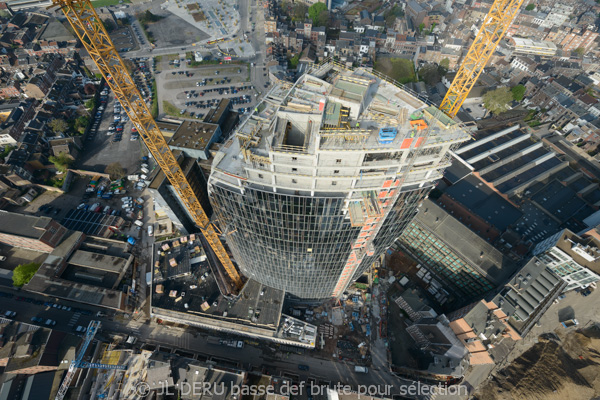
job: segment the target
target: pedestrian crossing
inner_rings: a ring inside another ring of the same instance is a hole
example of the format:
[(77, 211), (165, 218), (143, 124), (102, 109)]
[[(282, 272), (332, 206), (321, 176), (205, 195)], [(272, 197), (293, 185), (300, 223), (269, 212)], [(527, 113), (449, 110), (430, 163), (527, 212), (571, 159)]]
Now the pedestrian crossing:
[(70, 320), (69, 319), (68, 326), (70, 327), (74, 327), (78, 320), (82, 314), (78, 312), (74, 313)]

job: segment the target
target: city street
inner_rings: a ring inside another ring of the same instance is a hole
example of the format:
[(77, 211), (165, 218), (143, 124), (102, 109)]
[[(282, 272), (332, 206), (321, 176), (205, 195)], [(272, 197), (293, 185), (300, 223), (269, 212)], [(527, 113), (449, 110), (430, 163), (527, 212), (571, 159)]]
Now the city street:
[[(354, 372), (354, 366), (348, 363), (316, 358), (312, 357), (309, 350), (304, 354), (276, 353), (278, 356), (268, 355), (264, 353), (274, 354), (268, 348), (276, 345), (264, 342), (257, 346), (247, 345), (242, 349), (231, 350), (231, 348), (207, 343), (210, 332), (202, 332), (197, 329), (163, 325), (152, 322), (145, 322), (125, 319), (120, 315), (116, 317), (111, 313), (99, 308), (85, 307), (91, 311), (93, 315), (86, 315), (79, 312), (62, 310), (25, 301), (26, 297), (46, 302), (54, 300), (29, 294), (19, 294), (18, 290), (3, 289), (2, 292), (15, 293), (15, 298), (2, 297), (2, 312), (8, 310), (17, 312), (16, 320), (30, 324), (30, 318), (37, 316), (62, 322), (52, 328), (74, 334), (76, 326), (87, 326), (91, 320), (99, 320), (103, 324), (98, 338), (108, 341), (115, 335), (132, 335), (138, 338), (137, 347), (141, 347), (145, 344), (160, 346), (160, 350), (170, 352), (185, 351), (197, 354), (199, 358), (207, 358), (217, 362), (234, 363), (240, 368), (250, 366), (254, 369), (264, 370), (275, 375), (286, 376), (299, 376), (301, 381), (309, 378), (352, 386), (356, 390), (359, 385), (375, 385), (383, 391), (387, 385), (396, 389), (403, 385), (411, 385), (411, 381), (399, 379), (386, 370), (373, 368), (367, 374)], [(53, 301), (62, 305), (78, 307), (76, 303), (60, 301)], [(298, 364), (309, 366), (309, 371), (298, 371)], [(109, 314), (108, 316), (95, 316), (98, 311)]]

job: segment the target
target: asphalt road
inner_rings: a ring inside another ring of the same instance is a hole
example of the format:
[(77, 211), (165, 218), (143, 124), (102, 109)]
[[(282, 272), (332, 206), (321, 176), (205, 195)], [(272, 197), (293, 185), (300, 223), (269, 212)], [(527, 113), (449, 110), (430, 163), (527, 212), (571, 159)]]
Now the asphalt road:
[[(257, 346), (247, 345), (241, 350), (207, 343), (208, 334), (192, 328), (185, 328), (161, 325), (141, 319), (137, 321), (114, 316), (111, 312), (108, 316), (95, 316), (97, 311), (107, 312), (99, 308), (85, 307), (72, 302), (59, 301), (9, 289), (3, 289), (2, 292), (17, 294), (12, 298), (2, 297), (2, 313), (8, 310), (17, 312), (16, 320), (27, 323), (36, 316), (57, 321), (53, 329), (73, 333), (78, 325), (87, 326), (91, 320), (99, 320), (102, 324), (99, 337), (108, 340), (111, 335), (132, 335), (138, 338), (137, 347), (147, 344), (160, 346), (160, 350), (170, 352), (187, 351), (217, 362), (221, 361), (237, 363), (239, 367), (257, 367), (275, 375), (294, 377), (300, 381), (312, 378), (322, 381), (329, 381), (334, 385), (338, 383), (351, 386), (354, 390), (358, 390), (360, 385), (365, 388), (369, 386), (376, 387), (382, 392), (387, 389), (393, 393), (402, 385), (409, 385), (414, 382), (399, 379), (386, 370), (371, 369), (368, 373), (355, 373), (353, 365), (342, 362), (313, 358), (308, 350), (305, 355), (291, 354), (284, 354), (282, 358), (276, 357), (266, 348), (274, 344), (267, 343)], [(90, 310), (93, 315), (86, 315), (78, 312), (59, 309), (16, 299), (20, 296)], [(309, 371), (299, 371), (298, 364), (309, 366)]]

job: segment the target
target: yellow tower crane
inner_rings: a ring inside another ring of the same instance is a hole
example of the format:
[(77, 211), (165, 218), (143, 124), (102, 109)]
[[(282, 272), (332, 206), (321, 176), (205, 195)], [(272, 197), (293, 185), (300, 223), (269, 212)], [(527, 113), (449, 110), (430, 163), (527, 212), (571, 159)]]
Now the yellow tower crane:
[(465, 100), (496, 48), (508, 28), (512, 22), (524, 0), (495, 0), (484, 20), (483, 24), (467, 53), (447, 93), (440, 106), (441, 110), (451, 117), (455, 116)]
[(161, 132), (111, 40), (102, 23), (89, 0), (53, 0), (53, 5), (61, 8), (78, 37), (119, 101), (138, 130), (149, 150), (159, 166), (166, 176), (190, 214), (224, 267), (234, 287), (238, 290), (242, 285), (242, 280), (226, 251), (210, 221), (177, 161), (168, 146)]

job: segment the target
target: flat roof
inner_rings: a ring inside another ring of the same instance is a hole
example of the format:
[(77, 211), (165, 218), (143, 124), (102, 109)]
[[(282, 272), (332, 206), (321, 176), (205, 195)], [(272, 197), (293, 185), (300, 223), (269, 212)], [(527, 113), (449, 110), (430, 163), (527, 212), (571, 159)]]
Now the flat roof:
[(169, 146), (174, 146), (180, 148), (184, 148), (196, 150), (204, 150), (211, 139), (214, 135), (219, 126), (215, 124), (201, 121), (196, 121), (186, 120), (180, 125), (171, 138), (168, 143)]
[[(205, 250), (198, 234), (190, 241), (191, 235), (185, 237), (186, 241), (182, 244), (180, 238), (155, 243), (155, 256), (153, 268), (154, 293), (152, 294), (153, 306), (183, 312), (218, 317), (239, 322), (245, 324), (276, 327), (278, 325), (284, 296), (284, 292), (264, 286), (253, 280), (249, 280), (235, 300), (226, 299), (221, 293), (215, 279), (214, 273), (206, 257)], [(157, 285), (163, 285), (163, 293), (157, 293)], [(176, 300), (182, 293), (186, 293), (180, 300)]]
[(211, 109), (212, 111), (205, 117), (205, 121), (208, 123), (218, 124), (223, 114), (227, 109), (231, 101), (227, 98), (223, 98), (215, 109)]
[(476, 267), (487, 279), (496, 284), (501, 284), (514, 272), (517, 266), (507, 257), (478, 235), (452, 216), (445, 210), (428, 199), (424, 201), (423, 205), (415, 218), (415, 223), (421, 224), (443, 241), (448, 244), (451, 248), (462, 256), (472, 266)]
[(41, 217), (16, 213), (0, 210), (0, 218), (2, 222), (0, 225), (0, 233), (36, 239), (40, 239), (45, 232), (45, 229), (52, 220), (51, 218), (42, 216)]
[(103, 254), (80, 250), (76, 250), (74, 254), (70, 258), (68, 262), (74, 265), (114, 273), (120, 273), (127, 263), (126, 259), (119, 257), (115, 257)]
[(501, 231), (505, 230), (522, 216), (522, 212), (508, 201), (497, 193), (479, 178), (473, 175), (469, 175), (457, 183), (446, 189), (445, 193), (462, 204), (475, 214), (482, 218)]

